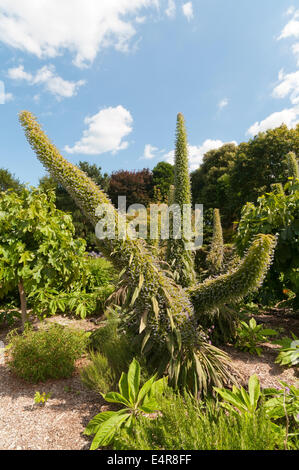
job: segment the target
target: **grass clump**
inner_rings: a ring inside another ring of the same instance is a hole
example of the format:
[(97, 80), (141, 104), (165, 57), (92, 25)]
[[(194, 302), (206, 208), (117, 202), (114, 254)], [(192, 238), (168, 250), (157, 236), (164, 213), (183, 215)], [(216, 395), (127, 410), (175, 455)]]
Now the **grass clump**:
[(115, 375), (109, 364), (108, 360), (104, 355), (99, 352), (91, 352), (90, 357), (91, 361), (89, 365), (84, 368), (81, 372), (81, 379), (85, 386), (90, 389), (100, 393), (106, 393), (115, 387), (116, 381)]
[(149, 377), (149, 373), (147, 370), (144, 357), (142, 358), (130, 338), (125, 332), (121, 332), (118, 328), (119, 324), (119, 320), (113, 313), (107, 319), (104, 325), (92, 333), (89, 339), (89, 343), (91, 348), (91, 352), (90, 356), (91, 362), (88, 366), (83, 369), (81, 373), (81, 378), (83, 382), (88, 388), (104, 393), (116, 389), (119, 380), (123, 372), (128, 370), (130, 364), (134, 357), (139, 361), (142, 367), (141, 372), (141, 383), (144, 383)]
[(10, 336), (10, 348), (11, 358), (9, 365), (12, 371), (18, 376), (32, 383), (42, 382), (48, 379), (66, 378), (71, 376), (75, 367), (75, 360), (79, 358), (86, 350), (88, 339), (85, 332), (64, 327), (58, 324), (54, 324), (36, 331), (27, 327), (21, 336), (14, 332)]

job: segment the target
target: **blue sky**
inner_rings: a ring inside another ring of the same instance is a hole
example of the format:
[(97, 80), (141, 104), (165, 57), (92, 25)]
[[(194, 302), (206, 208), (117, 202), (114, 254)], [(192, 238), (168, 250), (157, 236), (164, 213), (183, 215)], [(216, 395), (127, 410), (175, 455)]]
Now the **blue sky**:
[(28, 0), (0, 0), (0, 166), (8, 169), (24, 182), (36, 185), (45, 172), (29, 147), (18, 121), (18, 112), (26, 108), (36, 114), (44, 129), (64, 155), (74, 163), (83, 160), (98, 164), (108, 173), (122, 168), (131, 169), (152, 168), (161, 160), (172, 161), (176, 114), (183, 111), (186, 121), (189, 141), (190, 169), (200, 166), (204, 152), (225, 142), (244, 142), (260, 131), (275, 127), (283, 122), (293, 128), (299, 120), (299, 10), (292, 1), (254, 0), (249, 1), (227, 0)]

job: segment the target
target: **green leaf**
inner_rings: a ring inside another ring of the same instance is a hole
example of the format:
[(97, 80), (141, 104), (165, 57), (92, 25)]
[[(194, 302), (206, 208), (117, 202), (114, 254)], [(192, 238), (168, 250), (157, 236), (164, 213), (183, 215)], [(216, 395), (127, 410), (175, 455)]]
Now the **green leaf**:
[(159, 316), (159, 305), (157, 300), (156, 297), (153, 296), (151, 300), (152, 300), (153, 309), (157, 320), (158, 322)]
[(122, 396), (128, 401), (130, 400), (129, 389), (127, 374), (126, 375), (123, 371), (118, 385), (119, 386), (119, 390)]
[(94, 438), (91, 445), (90, 450), (95, 450), (101, 446), (106, 446), (110, 444), (117, 430), (121, 425), (125, 421), (131, 416), (130, 413), (124, 413), (117, 412), (113, 416), (106, 420), (100, 425)]
[(105, 421), (112, 417), (115, 413), (114, 411), (106, 411), (108, 412), (104, 412), (100, 413), (93, 418), (88, 424), (84, 431), (84, 434), (89, 436), (90, 435), (96, 434), (97, 431), (100, 425)]
[(138, 394), (136, 402), (137, 402), (137, 405), (139, 405), (147, 394), (148, 394), (154, 382), (156, 376), (153, 376), (146, 382), (144, 384), (141, 388)]
[(253, 375), (249, 378), (248, 385), (249, 392), (250, 402), (254, 409), (256, 409), (258, 401), (260, 397), (261, 393), (260, 389), (260, 385), (258, 377), (255, 373), (254, 375)]
[(128, 379), (128, 383), (129, 393), (132, 401), (135, 402), (139, 390), (140, 380), (140, 366), (137, 360), (134, 358), (130, 365), (127, 377)]
[(117, 392), (108, 392), (108, 393), (104, 395), (104, 394), (102, 395), (104, 399), (108, 402), (115, 403), (119, 403), (123, 404), (127, 406), (130, 406), (130, 404), (128, 400), (123, 396)]

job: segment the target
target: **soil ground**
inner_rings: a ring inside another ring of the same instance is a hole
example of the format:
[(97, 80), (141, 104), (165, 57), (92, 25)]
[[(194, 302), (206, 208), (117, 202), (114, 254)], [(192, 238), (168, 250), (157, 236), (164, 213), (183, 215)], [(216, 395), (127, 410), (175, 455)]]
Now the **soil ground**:
[[(85, 388), (80, 379), (80, 370), (87, 362), (88, 358), (82, 358), (77, 362), (75, 374), (69, 379), (52, 380), (39, 384), (30, 384), (20, 379), (11, 373), (8, 367), (7, 361), (0, 365), (0, 450), (78, 450), (89, 449), (91, 439), (83, 435), (84, 428), (92, 417), (101, 411), (109, 409), (100, 395)], [(276, 364), (277, 348), (270, 343), (264, 343), (261, 357), (244, 352), (237, 351), (233, 346), (227, 346), (223, 348), (231, 355), (233, 366), (239, 371), (244, 386), (252, 374), (256, 373), (259, 377), (262, 387), (279, 387), (279, 379), (289, 384), (298, 385), (295, 368), (283, 368)], [(291, 331), (299, 337), (299, 320), (275, 312), (270, 315), (253, 315), (258, 323), (264, 323), (268, 328), (284, 328), (284, 335), (289, 335)], [(76, 320), (60, 316), (56, 316), (50, 320), (89, 331), (98, 327), (93, 320)], [(45, 406), (35, 405), (33, 399), (36, 391), (50, 393), (51, 396)], [(8, 329), (0, 329), (0, 340), (6, 344)]]

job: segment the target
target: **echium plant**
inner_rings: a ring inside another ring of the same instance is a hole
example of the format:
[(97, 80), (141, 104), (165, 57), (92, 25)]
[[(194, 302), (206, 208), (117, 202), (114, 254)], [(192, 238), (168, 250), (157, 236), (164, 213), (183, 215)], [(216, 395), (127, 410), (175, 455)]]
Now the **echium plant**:
[(296, 156), (294, 152), (289, 152), (286, 157), (286, 161), (288, 169), (288, 176), (291, 178), (299, 179), (299, 165)]
[[(184, 117), (182, 113), (178, 113), (177, 118), (175, 154), (174, 192), (173, 203), (178, 205), (182, 215), (185, 204), (191, 206), (192, 199), (191, 194), (191, 186), (189, 173), (188, 150), (187, 134), (186, 130)], [(195, 281), (194, 258), (191, 250), (187, 250), (185, 245), (187, 241), (183, 229), (183, 224), (181, 220), (182, 237), (180, 239), (170, 238), (168, 242), (168, 248), (167, 253), (168, 263), (171, 265), (176, 281), (184, 287), (192, 285)]]
[(210, 250), (207, 256), (207, 263), (209, 267), (209, 272), (214, 275), (220, 273), (221, 271), (223, 260), (224, 250), (224, 246), (222, 228), (221, 222), (220, 213), (219, 209), (214, 209), (213, 230), (213, 236), (211, 245)]
[[(187, 290), (173, 280), (173, 276), (163, 269), (163, 261), (154, 256), (143, 241), (126, 236), (121, 239), (99, 239), (100, 250), (108, 257), (121, 272), (121, 283), (126, 286), (127, 295), (120, 316), (120, 328), (139, 341), (141, 351), (148, 361), (148, 365), (157, 370), (161, 375), (168, 374), (170, 383), (179, 386), (187, 386), (193, 393), (206, 392), (213, 386), (221, 387), (226, 383), (235, 381), (227, 354), (208, 343), (206, 335), (198, 323), (197, 317), (205, 312), (213, 311), (228, 302), (238, 301), (261, 284), (271, 261), (276, 241), (275, 237), (270, 235), (258, 235), (240, 264), (234, 271), (198, 285), (193, 285)], [(92, 223), (96, 226), (98, 219), (95, 209), (104, 202), (117, 215), (116, 209), (112, 205), (105, 193), (79, 169), (64, 159), (56, 148), (41, 129), (32, 113), (25, 111), (20, 114), (20, 121), (25, 130), (26, 137), (40, 160), (51, 174), (63, 185)], [(115, 216), (116, 226), (119, 220)]]

